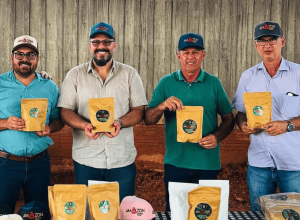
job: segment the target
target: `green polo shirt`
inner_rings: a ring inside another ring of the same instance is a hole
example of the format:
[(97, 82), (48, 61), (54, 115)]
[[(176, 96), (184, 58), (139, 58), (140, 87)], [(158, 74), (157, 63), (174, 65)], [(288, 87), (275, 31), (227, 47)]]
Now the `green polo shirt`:
[[(182, 102), (184, 106), (204, 106), (203, 125), (203, 137), (207, 135), (215, 132), (218, 127), (218, 123), (217, 114), (222, 115), (229, 114), (232, 110), (228, 98), (219, 79), (213, 75), (207, 73), (201, 69), (201, 71), (197, 79), (191, 83), (186, 82), (180, 70), (177, 71), (163, 77), (159, 82), (153, 93), (152, 99), (148, 106), (152, 108), (157, 106), (172, 96), (179, 98)], [(164, 164), (170, 164), (182, 168), (208, 170), (217, 170), (221, 168), (220, 161), (220, 149), (219, 142), (216, 148), (212, 149), (206, 149), (196, 143), (183, 143), (177, 142), (176, 112), (166, 110), (164, 111), (165, 121), (165, 130), (166, 152), (164, 160)]]

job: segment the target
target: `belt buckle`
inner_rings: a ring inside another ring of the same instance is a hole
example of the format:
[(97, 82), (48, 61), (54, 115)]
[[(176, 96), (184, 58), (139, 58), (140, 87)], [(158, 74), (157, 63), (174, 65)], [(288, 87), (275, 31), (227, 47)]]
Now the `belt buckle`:
[(25, 157), (24, 160), (25, 163), (34, 162), (34, 157)]

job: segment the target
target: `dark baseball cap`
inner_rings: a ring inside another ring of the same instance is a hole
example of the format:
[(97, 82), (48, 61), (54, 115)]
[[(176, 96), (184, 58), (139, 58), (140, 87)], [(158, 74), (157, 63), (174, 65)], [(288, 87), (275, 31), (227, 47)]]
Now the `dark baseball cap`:
[(204, 47), (203, 40), (202, 36), (198, 34), (194, 33), (186, 33), (181, 36), (178, 43), (178, 51), (182, 50), (189, 47), (194, 47), (202, 49), (206, 49)]
[(96, 24), (91, 28), (90, 38), (92, 38), (98, 34), (105, 34), (111, 38), (115, 39), (114, 38), (113, 27), (109, 24), (104, 22), (100, 22)]
[(283, 36), (282, 31), (278, 23), (270, 21), (266, 21), (266, 22), (261, 23), (256, 26), (255, 29), (254, 34), (254, 38), (255, 40), (262, 37), (267, 36), (273, 36), (281, 38)]
[(36, 201), (33, 201), (26, 204), (21, 207), (18, 213), (23, 219), (24, 220), (30, 220), (34, 219), (45, 220), (50, 220), (50, 213), (48, 205), (47, 205), (44, 203)]

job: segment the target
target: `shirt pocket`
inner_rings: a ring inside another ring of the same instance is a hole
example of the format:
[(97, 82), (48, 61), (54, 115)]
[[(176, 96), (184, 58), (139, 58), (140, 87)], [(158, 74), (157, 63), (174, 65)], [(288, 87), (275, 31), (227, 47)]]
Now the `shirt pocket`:
[(298, 96), (289, 96), (285, 95), (283, 98), (282, 104), (279, 106), (277, 106), (278, 110), (279, 110), (280, 114), (282, 114), (284, 118), (288, 119), (298, 117), (300, 114), (300, 97)]

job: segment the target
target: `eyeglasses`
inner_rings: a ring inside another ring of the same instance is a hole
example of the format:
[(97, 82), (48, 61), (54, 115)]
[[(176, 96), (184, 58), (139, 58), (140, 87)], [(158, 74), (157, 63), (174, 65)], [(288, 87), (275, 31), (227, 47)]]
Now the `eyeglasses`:
[(21, 52), (17, 52), (13, 53), (15, 58), (18, 60), (23, 60), (23, 59), (26, 55), (27, 60), (31, 61), (36, 59), (36, 57), (38, 54), (30, 52), (26, 54), (25, 54)]
[(99, 47), (101, 43), (105, 46), (109, 46), (114, 42), (116, 41), (114, 40), (109, 40), (107, 39), (102, 41), (98, 40), (93, 40), (89, 42), (95, 47)]
[(268, 41), (269, 45), (273, 45), (277, 44), (277, 39), (279, 38), (273, 38), (266, 40), (262, 39), (260, 40), (256, 40), (256, 42), (257, 42), (259, 46), (265, 46)]

